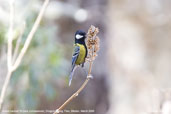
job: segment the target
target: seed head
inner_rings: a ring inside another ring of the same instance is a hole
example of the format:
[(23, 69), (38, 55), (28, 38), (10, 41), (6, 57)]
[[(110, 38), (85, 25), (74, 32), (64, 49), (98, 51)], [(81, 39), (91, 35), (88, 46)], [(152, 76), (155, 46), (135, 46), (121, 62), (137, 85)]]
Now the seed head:
[(100, 40), (98, 36), (97, 35), (98, 31), (99, 33), (99, 29), (92, 25), (91, 26), (88, 31), (87, 35), (87, 39), (86, 43), (88, 50), (88, 54), (87, 59), (90, 60), (91, 60), (92, 57), (93, 61), (97, 55), (97, 53), (99, 49), (99, 44)]

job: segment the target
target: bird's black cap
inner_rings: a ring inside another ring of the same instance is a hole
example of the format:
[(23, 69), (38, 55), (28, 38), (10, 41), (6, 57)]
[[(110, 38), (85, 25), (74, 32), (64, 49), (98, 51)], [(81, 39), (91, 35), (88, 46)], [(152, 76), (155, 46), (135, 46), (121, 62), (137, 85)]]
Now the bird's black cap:
[(77, 30), (75, 34), (75, 43), (85, 44), (86, 33), (85, 32), (81, 30)]
[(80, 35), (86, 36), (86, 33), (85, 32), (81, 30), (77, 30), (75, 34), (75, 35), (79, 34)]

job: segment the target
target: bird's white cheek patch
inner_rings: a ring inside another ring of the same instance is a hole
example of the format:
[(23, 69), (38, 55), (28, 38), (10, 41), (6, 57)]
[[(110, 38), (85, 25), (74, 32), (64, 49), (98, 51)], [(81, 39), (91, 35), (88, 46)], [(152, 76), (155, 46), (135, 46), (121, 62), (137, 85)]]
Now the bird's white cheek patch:
[(80, 39), (84, 37), (83, 36), (78, 34), (76, 35), (76, 39)]

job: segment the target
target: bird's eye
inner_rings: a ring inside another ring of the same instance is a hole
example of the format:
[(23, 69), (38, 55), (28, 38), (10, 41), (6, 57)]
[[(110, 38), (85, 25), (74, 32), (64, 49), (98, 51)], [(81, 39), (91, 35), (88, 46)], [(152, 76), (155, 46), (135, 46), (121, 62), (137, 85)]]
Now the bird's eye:
[(78, 34), (76, 35), (76, 39), (80, 39), (84, 37), (83, 36)]

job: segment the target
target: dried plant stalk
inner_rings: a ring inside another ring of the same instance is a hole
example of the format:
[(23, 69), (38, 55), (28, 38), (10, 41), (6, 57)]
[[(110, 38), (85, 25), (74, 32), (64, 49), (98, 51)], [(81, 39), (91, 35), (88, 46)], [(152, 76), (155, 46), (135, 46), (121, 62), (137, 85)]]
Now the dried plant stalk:
[(99, 49), (99, 38), (96, 36), (99, 31), (98, 28), (96, 28), (93, 26), (92, 25), (88, 31), (87, 36), (87, 43), (86, 41), (88, 50), (88, 55), (87, 60), (90, 61), (92, 60), (90, 59), (94, 60), (97, 55), (97, 53)]
[(86, 43), (88, 50), (88, 54), (87, 59), (89, 63), (89, 67), (88, 74), (86, 79), (79, 89), (67, 100), (52, 114), (55, 114), (60, 113), (61, 110), (64, 109), (65, 106), (70, 103), (73, 99), (79, 95), (79, 94), (85, 87), (91, 78), (92, 78), (91, 73), (93, 62), (93, 61), (97, 55), (97, 53), (99, 49), (99, 38), (96, 36), (99, 31), (97, 27), (96, 29), (96, 27), (91, 25), (91, 26), (88, 31), (87, 35), (87, 39)]

